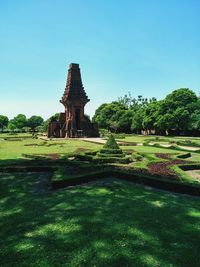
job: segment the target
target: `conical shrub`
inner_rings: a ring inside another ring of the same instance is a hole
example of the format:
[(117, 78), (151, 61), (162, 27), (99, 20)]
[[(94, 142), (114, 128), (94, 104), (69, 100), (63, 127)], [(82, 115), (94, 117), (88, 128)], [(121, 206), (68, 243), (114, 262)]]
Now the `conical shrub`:
[(120, 149), (113, 135), (111, 135), (113, 134), (109, 135), (107, 142), (104, 144), (103, 148), (106, 149)]

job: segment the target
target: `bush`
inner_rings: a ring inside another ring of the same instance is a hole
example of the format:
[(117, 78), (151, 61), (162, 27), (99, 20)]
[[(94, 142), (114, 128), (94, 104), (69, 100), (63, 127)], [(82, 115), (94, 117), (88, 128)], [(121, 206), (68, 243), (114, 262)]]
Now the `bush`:
[(106, 149), (104, 148), (100, 150), (100, 153), (109, 154), (122, 154), (122, 150), (120, 149)]
[(112, 154), (102, 153), (101, 152), (97, 153), (97, 156), (100, 157), (107, 157), (105, 158), (111, 157), (115, 157), (119, 158), (120, 157), (124, 157), (125, 155), (121, 153), (122, 154)]
[(119, 134), (114, 134), (114, 137), (117, 139), (123, 139), (127, 136), (125, 134), (121, 133)]
[(178, 141), (177, 142), (176, 141), (177, 145), (188, 146), (196, 147), (200, 147), (200, 144), (190, 140), (181, 140), (183, 141)]
[(93, 161), (96, 163), (120, 163), (125, 164), (131, 162), (131, 161), (130, 157), (124, 157), (120, 158), (116, 157), (97, 157), (99, 156), (95, 157), (94, 156)]
[(107, 129), (99, 129), (100, 137), (108, 137), (110, 133)]
[(132, 156), (132, 158), (136, 160), (137, 161), (142, 161), (143, 160), (143, 156), (141, 154), (137, 153), (133, 153)]
[(82, 161), (90, 161), (94, 158), (93, 157), (92, 155), (88, 155), (87, 153), (87, 155), (83, 153), (79, 153), (81, 154), (76, 155), (76, 159), (78, 159)]
[(183, 158), (183, 159), (191, 157), (191, 153), (189, 152), (190, 153), (181, 154), (176, 157), (178, 158)]
[(107, 141), (103, 147), (105, 149), (119, 149), (119, 147), (113, 135), (111, 135), (109, 136)]

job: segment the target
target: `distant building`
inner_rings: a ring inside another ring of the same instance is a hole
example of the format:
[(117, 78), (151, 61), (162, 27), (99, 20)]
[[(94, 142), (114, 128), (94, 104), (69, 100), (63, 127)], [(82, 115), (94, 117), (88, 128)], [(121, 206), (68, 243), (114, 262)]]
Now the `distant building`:
[(84, 113), (84, 108), (86, 103), (90, 101), (86, 94), (82, 83), (80, 71), (79, 64), (72, 63), (69, 67), (67, 81), (65, 90), (60, 102), (64, 105), (65, 109), (64, 113), (60, 113), (59, 119), (57, 120), (51, 119), (53, 120), (49, 123), (48, 130), (48, 137), (64, 138), (65, 137), (69, 138), (78, 137), (95, 137), (99, 136), (98, 132), (98, 128), (96, 124), (92, 123), (88, 117)]

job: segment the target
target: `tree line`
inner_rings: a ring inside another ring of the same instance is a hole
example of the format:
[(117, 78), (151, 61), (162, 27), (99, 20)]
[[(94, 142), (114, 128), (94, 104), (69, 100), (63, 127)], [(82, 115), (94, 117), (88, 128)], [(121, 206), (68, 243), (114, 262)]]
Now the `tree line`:
[(18, 115), (14, 117), (15, 118), (9, 120), (9, 118), (8, 117), (4, 115), (0, 115), (0, 131), (21, 132), (26, 132), (43, 131), (44, 129), (44, 119), (40, 116), (38, 116), (34, 115), (29, 118), (25, 118), (27, 117), (23, 114), (18, 114)]
[(136, 98), (132, 97), (130, 93), (120, 98), (116, 101), (109, 103), (104, 103), (97, 109), (92, 121), (98, 124), (99, 128), (106, 129), (112, 132), (121, 133), (143, 133), (147, 134), (170, 135), (199, 135), (200, 131), (200, 98), (191, 90), (187, 88), (180, 88), (167, 95), (164, 99), (160, 100), (153, 98), (147, 99), (140, 96)]
[[(132, 97), (131, 93), (117, 99), (117, 101), (102, 104), (96, 111), (92, 119), (93, 122), (97, 123), (99, 128), (108, 130), (117, 133), (155, 134), (162, 135), (194, 135), (198, 136), (200, 133), (200, 98), (191, 90), (187, 88), (180, 88), (167, 95), (164, 99), (158, 100), (154, 97), (149, 99), (143, 98), (140, 94), (137, 98)], [(57, 113), (45, 121), (41, 116), (37, 116), (35, 115), (28, 118), (23, 114), (19, 114), (14, 118), (9, 120), (7, 116), (0, 115), (0, 131), (21, 132), (34, 132), (36, 131), (43, 132), (47, 131), (47, 128), (50, 121), (58, 119), (60, 113)]]
[(46, 132), (48, 127), (49, 122), (53, 120), (58, 120), (59, 116), (59, 113), (57, 113), (55, 114), (46, 120), (44, 120), (41, 116), (35, 115), (34, 115), (29, 118), (25, 117), (27, 116), (23, 114), (19, 114), (13, 118), (9, 120), (9, 118), (8, 117), (4, 115), (0, 115), (0, 132)]

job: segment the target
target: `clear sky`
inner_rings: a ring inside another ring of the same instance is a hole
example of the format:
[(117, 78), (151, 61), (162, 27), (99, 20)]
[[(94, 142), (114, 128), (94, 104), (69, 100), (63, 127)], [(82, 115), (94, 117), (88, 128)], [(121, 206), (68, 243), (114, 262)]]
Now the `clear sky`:
[(46, 118), (55, 113), (63, 111), (63, 107), (59, 102), (65, 88), (68, 66), (71, 62), (80, 64), (83, 84), (88, 95), (91, 100), (86, 107), (86, 113), (92, 115), (100, 104), (113, 101), (130, 91), (133, 96), (142, 95), (146, 97), (156, 97), (160, 99), (173, 90), (182, 87), (188, 87), (199, 94), (200, 84), (200, 0), (194, 0), (56, 0), (0, 0), (0, 114), (5, 114), (11, 118), (19, 113), (23, 113), (28, 116), (35, 115), (41, 115)]

